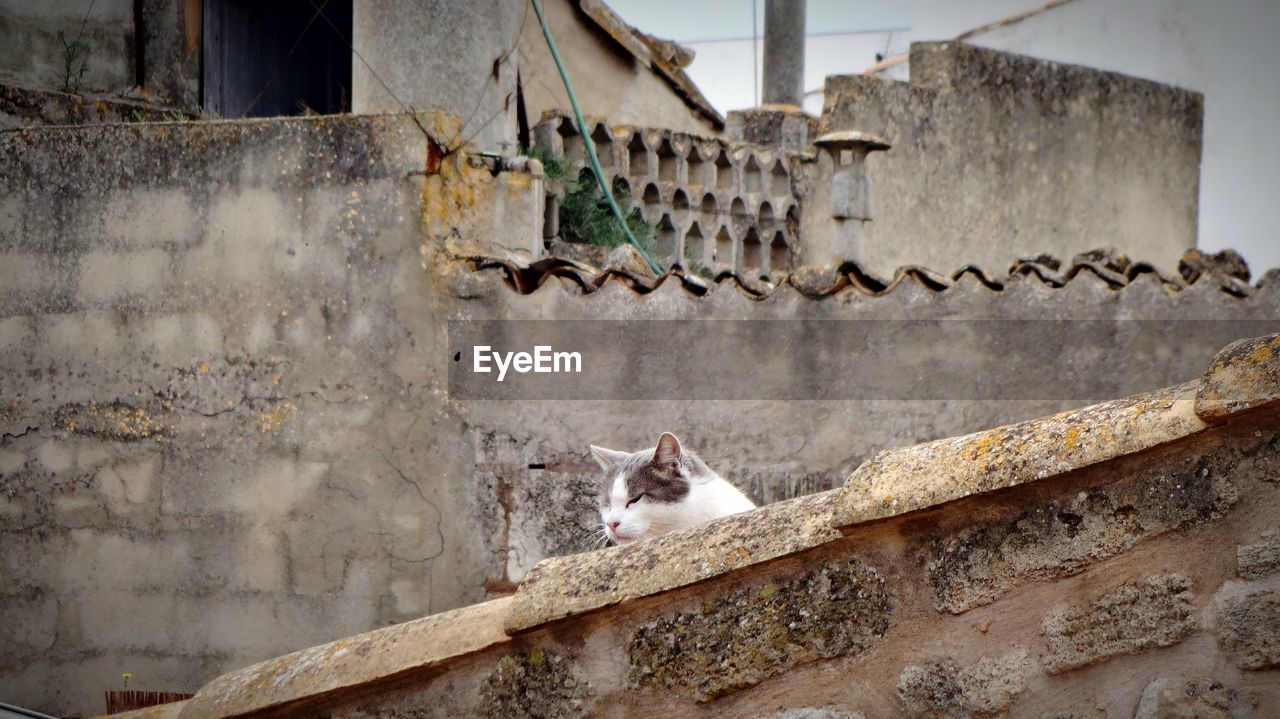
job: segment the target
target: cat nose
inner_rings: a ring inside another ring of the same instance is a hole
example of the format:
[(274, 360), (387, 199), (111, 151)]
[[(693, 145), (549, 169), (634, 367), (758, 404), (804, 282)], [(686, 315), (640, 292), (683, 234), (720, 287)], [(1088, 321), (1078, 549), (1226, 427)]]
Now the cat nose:
[(607, 523), (608, 528), (612, 530), (616, 530), (620, 523), (620, 522), (616, 520), (612, 520)]

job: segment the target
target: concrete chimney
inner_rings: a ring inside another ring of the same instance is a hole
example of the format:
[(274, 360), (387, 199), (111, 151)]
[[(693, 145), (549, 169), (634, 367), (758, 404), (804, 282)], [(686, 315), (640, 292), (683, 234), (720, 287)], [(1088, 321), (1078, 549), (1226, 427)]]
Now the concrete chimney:
[(763, 103), (768, 104), (785, 104), (801, 106), (803, 102), (803, 92), (806, 0), (766, 0), (765, 7), (763, 63)]

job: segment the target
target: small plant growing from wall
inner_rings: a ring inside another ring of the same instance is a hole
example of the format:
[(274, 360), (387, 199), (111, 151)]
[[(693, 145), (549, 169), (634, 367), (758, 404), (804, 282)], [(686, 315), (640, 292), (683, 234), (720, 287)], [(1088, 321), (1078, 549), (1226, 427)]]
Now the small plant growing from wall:
[(88, 42), (79, 37), (69, 43), (63, 31), (58, 31), (57, 36), (64, 48), (64, 73), (62, 90), (67, 93), (78, 94), (81, 86), (91, 48)]
[[(523, 154), (542, 163), (547, 183), (558, 182), (565, 191), (559, 206), (559, 226), (563, 241), (597, 245), (611, 248), (626, 243), (626, 235), (618, 224), (600, 190), (594, 176), (589, 169), (584, 169), (575, 177), (573, 169), (560, 158), (550, 157), (538, 147), (523, 149)], [(632, 211), (633, 200), (625, 185), (616, 182), (612, 188), (614, 199), (623, 213), (632, 234), (647, 253), (653, 254), (653, 242), (654, 228)]]

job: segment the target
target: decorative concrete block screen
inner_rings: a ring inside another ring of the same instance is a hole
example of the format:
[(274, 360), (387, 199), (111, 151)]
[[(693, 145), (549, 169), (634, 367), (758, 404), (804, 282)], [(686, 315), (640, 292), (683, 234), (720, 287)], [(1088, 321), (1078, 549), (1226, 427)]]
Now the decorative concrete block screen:
[[(797, 250), (800, 204), (792, 179), (795, 164), (812, 158), (811, 154), (662, 130), (609, 125), (604, 121), (587, 119), (600, 162), (612, 186), (631, 194), (630, 213), (637, 213), (654, 228), (655, 250), (667, 263), (678, 261), (688, 269), (705, 268), (716, 271), (735, 271), (747, 276), (784, 274), (791, 269)], [(571, 117), (556, 114), (541, 121), (534, 129), (535, 145), (548, 157), (561, 158), (580, 178), (590, 178), (591, 170), (582, 135)], [(548, 192), (547, 237), (554, 237), (558, 232), (554, 217), (560, 200)]]

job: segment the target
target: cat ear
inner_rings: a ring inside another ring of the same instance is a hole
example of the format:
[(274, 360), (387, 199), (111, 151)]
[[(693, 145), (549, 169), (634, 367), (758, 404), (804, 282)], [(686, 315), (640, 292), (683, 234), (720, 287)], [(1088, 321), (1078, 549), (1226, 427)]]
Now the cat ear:
[(614, 466), (630, 455), (627, 453), (593, 445), (590, 445), (590, 450), (593, 457), (600, 467), (607, 472), (612, 470)]
[(657, 465), (679, 465), (681, 461), (681, 447), (678, 439), (672, 433), (665, 433), (659, 438), (652, 462)]

